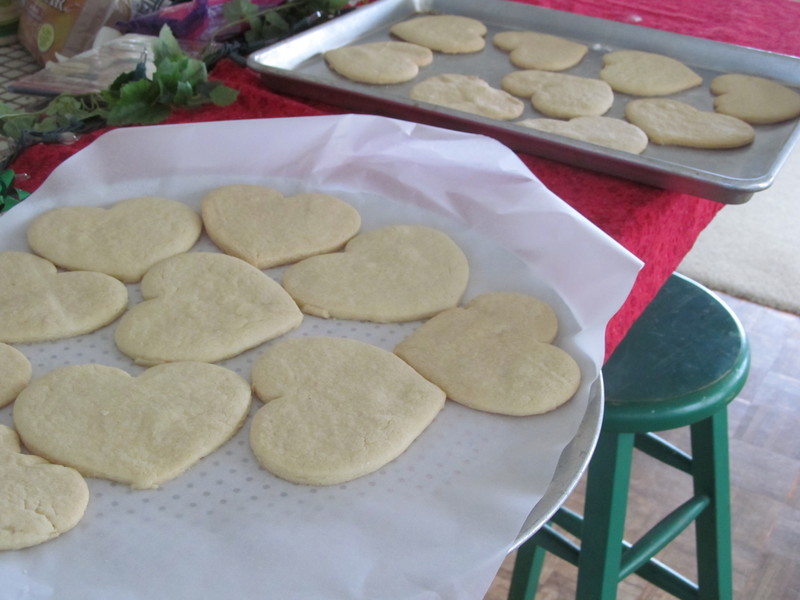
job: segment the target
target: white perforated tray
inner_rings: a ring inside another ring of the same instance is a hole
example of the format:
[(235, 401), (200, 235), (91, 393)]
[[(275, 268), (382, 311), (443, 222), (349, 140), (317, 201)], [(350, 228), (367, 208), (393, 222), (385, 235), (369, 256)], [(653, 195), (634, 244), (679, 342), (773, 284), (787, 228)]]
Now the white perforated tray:
[[(508, 550), (515, 545), (535, 505), (538, 520), (552, 510), (576, 481), (589, 456), (600, 419), (601, 396), (597, 383), (605, 326), (626, 296), (641, 264), (545, 189), (507, 148), (487, 138), (368, 116), (344, 116), (209, 123), (119, 130), (107, 134), (60, 166), (35, 194), (0, 218), (0, 250), (23, 249), (29, 220), (50, 207), (68, 204), (106, 205), (129, 196), (160, 194), (197, 206), (205, 190), (228, 183), (259, 183), (277, 187), (287, 194), (310, 189), (335, 193), (358, 208), (365, 230), (396, 222), (431, 224), (449, 233), (466, 252), (473, 271), (467, 297), (499, 288), (534, 293), (552, 302), (564, 326), (558, 342), (578, 359), (584, 377), (580, 391), (567, 405), (549, 415), (525, 420), (476, 412), (450, 402), (429, 429), (401, 457), (374, 474), (341, 485), (322, 487), (292, 485), (260, 469), (247, 444), (248, 424), (225, 446), (157, 490), (136, 491), (105, 481), (90, 479), (91, 499), (86, 516), (74, 530), (46, 544), (0, 556), (0, 580), (11, 597), (75, 600), (174, 598), (217, 600), (232, 598), (413, 598), (431, 592), (443, 598), (481, 597)], [(95, 333), (48, 344), (19, 345), (33, 364), (35, 376), (62, 365), (95, 362), (142, 372), (113, 346), (113, 324)], [(322, 335), (352, 337), (389, 349), (412, 330), (416, 323), (384, 325), (307, 317), (293, 336)], [(222, 363), (247, 379), (259, 348)], [(12, 407), (0, 410), (0, 422), (11, 424)], [(193, 250), (214, 250), (205, 236)], [(131, 285), (131, 302), (139, 301), (138, 286)], [(490, 168), (476, 163), (490, 156)], [(279, 279), (280, 268), (266, 272)], [(557, 489), (548, 493), (556, 474)]]

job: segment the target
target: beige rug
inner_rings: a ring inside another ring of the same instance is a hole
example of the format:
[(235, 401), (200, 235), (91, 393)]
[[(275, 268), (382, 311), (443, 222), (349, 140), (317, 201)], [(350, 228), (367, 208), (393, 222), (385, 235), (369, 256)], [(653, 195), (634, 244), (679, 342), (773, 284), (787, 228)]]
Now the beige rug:
[(700, 235), (694, 247), (679, 266), (678, 271), (713, 289), (730, 295), (784, 311), (800, 314), (800, 145), (797, 145), (769, 189), (755, 194), (746, 204), (725, 206)]

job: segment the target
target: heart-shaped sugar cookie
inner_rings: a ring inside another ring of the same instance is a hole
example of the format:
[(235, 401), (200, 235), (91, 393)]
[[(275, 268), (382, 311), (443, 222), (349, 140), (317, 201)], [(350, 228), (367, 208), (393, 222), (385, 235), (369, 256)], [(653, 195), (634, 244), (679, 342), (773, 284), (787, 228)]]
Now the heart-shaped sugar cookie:
[(217, 253), (193, 252), (175, 256), (161, 262), (149, 270), (141, 282), (141, 290), (144, 301), (130, 308), (120, 320), (115, 331), (115, 341), (119, 349), (139, 364), (151, 365), (163, 362), (189, 360), (216, 362), (236, 355), (293, 329), (302, 322), (302, 313), (280, 285), (255, 267), (237, 258)]
[(512, 64), (521, 69), (536, 69), (548, 71), (559, 71), (571, 68), (579, 63), (588, 52), (588, 47), (584, 44), (553, 35), (528, 31), (508, 31), (497, 33), (493, 39), (493, 44), (499, 49), (509, 53), (509, 58)]
[(654, 98), (630, 101), (626, 106), (625, 115), (630, 122), (639, 127), (646, 133), (650, 141), (657, 144), (712, 149), (740, 147), (751, 143), (756, 135), (751, 125), (737, 118), (708, 111), (701, 111), (686, 103), (666, 98)]
[(718, 76), (712, 80), (710, 88), (712, 93), (718, 95), (715, 99), (715, 111), (736, 117), (752, 124), (768, 124), (780, 122), (800, 116), (800, 93), (772, 80), (755, 76), (728, 73)]
[(51, 262), (27, 252), (6, 251), (0, 253), (0, 342), (13, 343), (28, 343), (54, 340), (88, 333), (108, 324), (118, 317), (128, 305), (127, 287), (117, 279), (101, 273), (82, 271), (59, 273)]
[(325, 52), (324, 57), (329, 67), (341, 75), (353, 81), (364, 83), (382, 85), (406, 82), (417, 76), (420, 67), (428, 65), (433, 61), (432, 51), (426, 47), (406, 42), (388, 41), (390, 42), (378, 42), (342, 47)]
[(517, 121), (516, 124), (566, 137), (628, 152), (639, 154), (645, 150), (648, 144), (647, 135), (638, 127), (626, 121), (610, 117), (596, 116), (592, 117), (578, 117), (565, 121), (557, 119), (535, 118)]
[(603, 58), (604, 65), (600, 72), (600, 77), (611, 85), (615, 91), (640, 96), (662, 96), (672, 94), (698, 86), (702, 83), (702, 77), (681, 62), (670, 57), (654, 53), (632, 50), (621, 50), (606, 54)]
[(482, 50), (485, 46), (486, 26), (478, 20), (470, 17), (444, 14), (445, 15), (429, 15), (417, 17), (394, 25), (390, 28), (390, 33), (407, 42), (417, 44), (435, 51), (450, 54), (472, 53)]
[(140, 489), (152, 488), (181, 474), (200, 459), (217, 449), (239, 429), (248, 414), (251, 392), (248, 383), (234, 372), (219, 366), (194, 362), (180, 362), (152, 367), (136, 377), (116, 368), (95, 364), (70, 366), (52, 371), (33, 381), (19, 396), (14, 406), (13, 417), (18, 433), (29, 450), (52, 461), (75, 468), (85, 476), (110, 479)]
[(360, 216), (352, 206), (334, 196), (318, 193), (305, 193), (287, 197), (277, 190), (257, 185), (230, 185), (211, 190), (202, 201), (201, 212), (207, 232), (216, 245), (228, 254), (238, 257), (260, 269), (264, 269), (297, 261), (310, 256), (340, 249), (360, 228)]
[(320, 337), (286, 340), (269, 347), (253, 366), (252, 377), (254, 392), (266, 403), (253, 417), (250, 433), (250, 446), (263, 467), (278, 476), (297, 483), (320, 485), (341, 483), (375, 471), (403, 453), (434, 419), (444, 405), (445, 394), (392, 353), (356, 340)]
[(74, 469), (50, 463), (41, 457), (21, 453), (18, 436), (11, 428), (0, 424), (0, 481), (2, 485), (0, 496), (0, 550), (11, 550), (29, 547), (48, 541), (73, 528), (83, 516), (89, 500), (89, 489), (83, 477)]
[(460, 111), (466, 112), (500, 120), (510, 120), (518, 117), (524, 112), (524, 105), (521, 101), (505, 91), (493, 87), (483, 79), (474, 75), (466, 75), (455, 73), (447, 73), (430, 77), (414, 85), (408, 94), (412, 99), (427, 102)]
[(520, 100), (503, 90), (492, 87), (483, 79), (474, 75), (466, 75), (455, 73), (447, 73), (430, 77), (414, 85), (408, 94), (412, 99), (427, 102), (460, 111), (466, 112), (500, 120), (510, 120), (518, 117), (524, 112), (524, 105)]
[(140, 197), (121, 201), (108, 208), (84, 206), (70, 206), (53, 209), (35, 218), (28, 230), (28, 242), (33, 251), (65, 269), (95, 271), (111, 275), (125, 282), (138, 282), (148, 268), (160, 260), (190, 249), (200, 236), (202, 225), (199, 215), (187, 205), (170, 199), (158, 197)]
[(614, 96), (610, 86), (602, 80), (566, 74), (535, 70), (524, 70), (510, 73), (501, 80), (503, 89), (516, 96), (529, 97), (534, 108), (547, 116), (566, 119), (583, 116), (599, 116), (605, 114), (613, 104)]
[(343, 252), (312, 257), (289, 267), (283, 275), (282, 284), (304, 312), (321, 317), (386, 322), (409, 321), (428, 317), (450, 307), (457, 305), (466, 288), (469, 277), (469, 264), (463, 252), (449, 236), (438, 230), (423, 226), (398, 225), (380, 228), (358, 235), (347, 244)]
[(525, 416), (548, 412), (568, 401), (577, 391), (581, 376), (578, 365), (570, 355), (551, 343), (555, 338), (558, 326), (557, 317), (549, 305), (533, 297), (518, 293), (494, 292), (478, 296), (462, 307), (447, 310), (425, 322), (395, 348), (395, 353), (407, 362), (427, 379), (442, 388), (450, 399), (474, 409), (515, 416)]
[(0, 342), (0, 407), (5, 406), (13, 401), (21, 390), (26, 386), (30, 379), (32, 372), (32, 367), (26, 356), (22, 352), (11, 346)]

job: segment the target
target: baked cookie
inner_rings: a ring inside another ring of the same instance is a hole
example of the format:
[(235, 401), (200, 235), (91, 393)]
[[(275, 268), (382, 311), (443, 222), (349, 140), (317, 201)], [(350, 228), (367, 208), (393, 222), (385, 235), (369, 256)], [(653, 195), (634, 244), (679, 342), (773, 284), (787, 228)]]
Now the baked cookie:
[(709, 149), (737, 148), (751, 143), (755, 135), (753, 128), (745, 122), (734, 117), (713, 112), (699, 110), (686, 103), (666, 98), (635, 99), (626, 105), (625, 116), (629, 121), (642, 129), (647, 135), (650, 141), (657, 144)]
[(635, 125), (620, 119), (600, 116), (592, 117), (577, 117), (566, 121), (554, 119), (538, 118), (525, 119), (515, 123), (526, 127), (594, 144), (635, 154), (639, 154), (645, 150), (648, 144), (648, 138), (644, 131)]
[(325, 52), (324, 58), (331, 69), (350, 80), (362, 83), (384, 85), (409, 81), (418, 75), (420, 67), (429, 65), (433, 59), (433, 54), (430, 49), (420, 45), (406, 42), (390, 41), (386, 42), (378, 42), (342, 47)]
[(621, 50), (606, 54), (603, 58), (604, 65), (600, 72), (600, 78), (608, 82), (615, 91), (640, 96), (662, 96), (672, 94), (702, 85), (702, 77), (678, 60), (659, 54), (634, 50)]
[(722, 74), (712, 80), (710, 87), (711, 92), (716, 95), (714, 105), (717, 112), (736, 117), (752, 124), (772, 124), (795, 118), (800, 116), (800, 93), (775, 81), (761, 77), (739, 74)]
[(215, 244), (226, 253), (244, 260), (260, 269), (265, 269), (297, 261), (314, 255), (338, 250), (359, 231), (361, 220), (358, 212), (350, 205), (334, 196), (318, 193), (304, 193), (286, 197), (278, 190), (256, 185), (229, 185), (210, 190), (202, 200), (201, 212), (206, 231)]
[(280, 285), (256, 268), (237, 258), (217, 253), (193, 252), (175, 256), (160, 262), (146, 273), (140, 285), (144, 301), (132, 307), (120, 320), (115, 331), (115, 341), (118, 348), (138, 364), (151, 365), (163, 362), (192, 360), (214, 362), (229, 358), (296, 328), (302, 322), (302, 313)]
[(445, 403), (445, 394), (392, 353), (359, 341), (341, 338), (320, 337), (285, 340), (269, 347), (253, 366), (252, 379), (254, 392), (265, 404), (253, 417), (250, 432), (251, 448), (262, 466), (279, 477), (301, 484), (327, 485), (345, 482), (376, 471), (403, 453), (437, 416)]
[(424, 226), (397, 225), (380, 228), (358, 235), (347, 244), (343, 252), (312, 257), (289, 267), (283, 275), (282, 284), (305, 313), (321, 317), (382, 322), (400, 322), (425, 318), (458, 304), (469, 280), (469, 264), (465, 255), (453, 240), (443, 232)]
[(435, 51), (451, 54), (473, 53), (482, 50), (485, 46), (486, 26), (478, 20), (468, 17), (457, 15), (428, 15), (418, 17), (393, 25), (390, 29), (390, 33), (404, 41), (420, 45)]
[(249, 383), (233, 372), (220, 366), (196, 362), (181, 362), (155, 366), (134, 377), (119, 369), (97, 364), (73, 365), (54, 370), (35, 380), (20, 394), (14, 406), (13, 417), (17, 431), (28, 449), (54, 462), (72, 467), (87, 477), (97, 477), (128, 484), (137, 489), (153, 488), (181, 474), (203, 457), (213, 452), (237, 432), (247, 416), (251, 400)]
[(549, 304), (525, 294), (505, 292), (493, 292), (476, 297), (464, 306), (444, 311), (423, 324), (396, 346), (394, 352), (430, 381), (442, 388), (450, 399), (473, 409), (514, 416), (525, 416), (548, 412), (567, 402), (577, 391), (581, 376), (578, 365), (569, 354), (551, 343), (556, 338), (558, 319)]
[(13, 343), (28, 343), (54, 340), (80, 335), (94, 331), (112, 322), (126, 309), (128, 302), (128, 292), (126, 286), (118, 280), (102, 273), (83, 271), (59, 272), (51, 262), (33, 254), (13, 251), (0, 252), (0, 342)]
[(32, 367), (26, 356), (22, 352), (11, 346), (0, 342), (0, 407), (10, 404), (24, 387), (28, 384), (32, 374)]
[(588, 51), (588, 47), (584, 44), (553, 35), (528, 31), (507, 31), (497, 33), (493, 38), (493, 44), (499, 49), (509, 53), (509, 59), (514, 66), (521, 69), (534, 69), (550, 71), (561, 71), (575, 66), (584, 58)]
[(530, 98), (532, 105), (536, 110), (549, 117), (565, 119), (584, 116), (601, 116), (611, 108), (615, 97), (610, 86), (602, 80), (566, 74), (535, 70), (524, 70), (510, 73), (502, 78), (501, 86), (504, 90), (516, 96)]
[(89, 489), (83, 477), (74, 469), (50, 463), (40, 457), (22, 453), (17, 435), (14, 430), (4, 425), (0, 425), (0, 481), (2, 485), (0, 496), (0, 550), (15, 550), (44, 543), (72, 529), (83, 517), (89, 501)]
[(511, 120), (519, 117), (524, 112), (524, 105), (522, 101), (502, 90), (491, 87), (486, 81), (477, 76), (457, 74), (441, 74), (429, 78), (413, 86), (410, 92), (410, 97), (415, 100), (426, 102), (465, 112), (500, 120)]
[(71, 206), (52, 209), (35, 218), (28, 229), (28, 243), (34, 252), (65, 269), (95, 271), (113, 276), (124, 282), (138, 282), (148, 268), (162, 259), (188, 250), (197, 242), (202, 230), (201, 217), (190, 207), (180, 202), (160, 197), (140, 197), (121, 201), (108, 208), (85, 206)]

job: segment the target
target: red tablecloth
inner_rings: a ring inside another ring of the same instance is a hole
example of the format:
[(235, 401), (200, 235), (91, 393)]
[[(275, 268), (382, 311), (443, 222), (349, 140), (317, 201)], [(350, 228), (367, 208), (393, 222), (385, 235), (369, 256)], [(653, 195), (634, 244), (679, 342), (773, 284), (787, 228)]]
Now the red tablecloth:
[[(611, 352), (691, 247), (700, 233), (724, 205), (684, 194), (670, 192), (522, 154), (521, 159), (551, 190), (645, 262), (634, 288), (625, 304), (612, 320), (607, 330), (607, 354)], [(793, 55), (800, 55), (800, 3), (793, 0), (658, 0), (520, 0), (526, 3), (731, 43)], [(342, 113), (342, 109), (280, 95), (263, 88), (256, 74), (230, 61), (222, 61), (212, 72), (211, 76), (241, 91), (237, 102), (226, 108), (206, 107), (173, 115), (169, 122), (192, 122), (213, 120), (299, 116)], [(31, 178), (20, 187), (33, 191), (59, 163), (97, 137), (102, 131), (87, 135), (72, 146), (36, 146), (25, 151), (12, 166), (19, 173), (27, 173)]]

